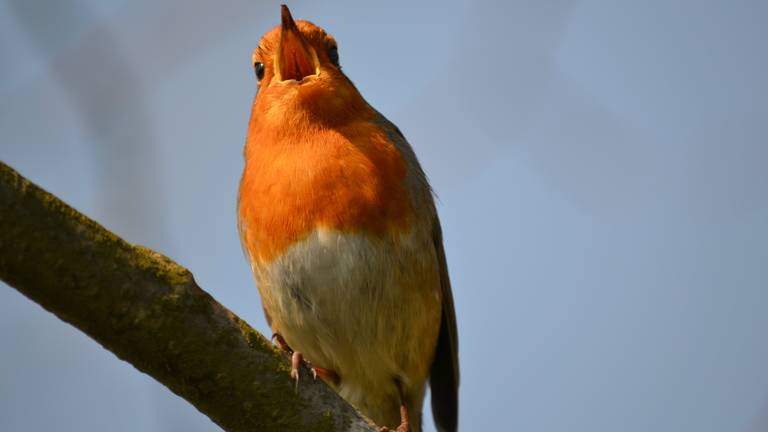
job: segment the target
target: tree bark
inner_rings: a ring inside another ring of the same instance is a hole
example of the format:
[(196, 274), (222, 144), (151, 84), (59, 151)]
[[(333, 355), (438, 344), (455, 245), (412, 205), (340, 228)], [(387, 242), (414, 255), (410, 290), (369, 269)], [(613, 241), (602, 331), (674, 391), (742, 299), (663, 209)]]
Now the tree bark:
[(161, 254), (140, 246), (129, 244), (49, 193), (34, 185), (4, 163), (0, 162), (0, 279), (59, 317), (87, 334), (116, 355), (152, 377), (189, 402), (226, 431), (377, 431), (375, 427), (320, 380), (315, 381), (304, 369), (297, 391), (289, 375), (290, 366), (286, 355), (277, 351), (268, 340), (197, 286), (191, 273)]

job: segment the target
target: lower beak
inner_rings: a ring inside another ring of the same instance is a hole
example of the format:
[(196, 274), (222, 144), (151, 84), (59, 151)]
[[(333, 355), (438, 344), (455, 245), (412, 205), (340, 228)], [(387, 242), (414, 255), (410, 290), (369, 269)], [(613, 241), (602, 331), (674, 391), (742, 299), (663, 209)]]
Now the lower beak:
[(281, 5), (281, 23), (280, 39), (277, 52), (274, 62), (275, 77), (279, 81), (293, 80), (300, 81), (305, 77), (318, 74), (319, 72), (319, 63), (317, 55), (312, 47), (306, 42), (293, 19), (287, 6)]

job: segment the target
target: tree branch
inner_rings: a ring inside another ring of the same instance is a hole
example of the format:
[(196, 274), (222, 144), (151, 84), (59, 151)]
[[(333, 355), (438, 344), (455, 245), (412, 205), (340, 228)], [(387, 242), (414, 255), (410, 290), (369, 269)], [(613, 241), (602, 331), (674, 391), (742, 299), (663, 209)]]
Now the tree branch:
[(197, 286), (190, 272), (164, 256), (143, 247), (131, 245), (24, 178), (0, 161), (0, 278), (46, 309), (84, 332), (121, 358), (155, 379), (189, 402), (227, 431), (371, 431), (378, 430), (321, 381), (314, 381), (305, 370), (297, 392), (289, 375), (289, 366), (286, 356), (275, 349), (270, 342)]

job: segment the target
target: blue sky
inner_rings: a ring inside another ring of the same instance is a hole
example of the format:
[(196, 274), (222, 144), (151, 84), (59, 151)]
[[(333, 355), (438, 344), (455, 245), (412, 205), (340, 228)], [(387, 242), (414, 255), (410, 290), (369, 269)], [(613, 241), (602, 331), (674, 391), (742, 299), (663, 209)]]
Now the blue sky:
[[(399, 126), (415, 149), (438, 195), (461, 335), (461, 430), (574, 431), (764, 431), (768, 426), (768, 187), (767, 3), (758, 1), (550, 1), (510, 2), (290, 2), (295, 18), (314, 20), (337, 38), (343, 68), (369, 102)], [(0, 131), (0, 159), (131, 242), (153, 247), (191, 269), (200, 285), (261, 331), (266, 331), (257, 294), (236, 236), (235, 205), (246, 125), (255, 85), (249, 56), (263, 33), (278, 23), (278, 2), (75, 1), (51, 2), (0, 1)], [(218, 427), (173, 394), (5, 285), (0, 288), (0, 430), (50, 431), (216, 431)]]

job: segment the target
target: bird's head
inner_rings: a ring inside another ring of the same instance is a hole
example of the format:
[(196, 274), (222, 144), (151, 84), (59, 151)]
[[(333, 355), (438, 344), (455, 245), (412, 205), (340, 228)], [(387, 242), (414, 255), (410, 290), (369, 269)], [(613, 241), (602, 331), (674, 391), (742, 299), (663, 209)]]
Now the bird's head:
[(254, 116), (258, 115), (264, 120), (272, 120), (276, 123), (291, 123), (291, 116), (309, 117), (324, 122), (341, 121), (347, 113), (358, 112), (367, 105), (349, 79), (342, 73), (336, 40), (321, 28), (307, 21), (294, 21), (287, 6), (281, 5), (281, 24), (265, 34), (253, 54), (252, 58), (259, 89), (254, 104)]

